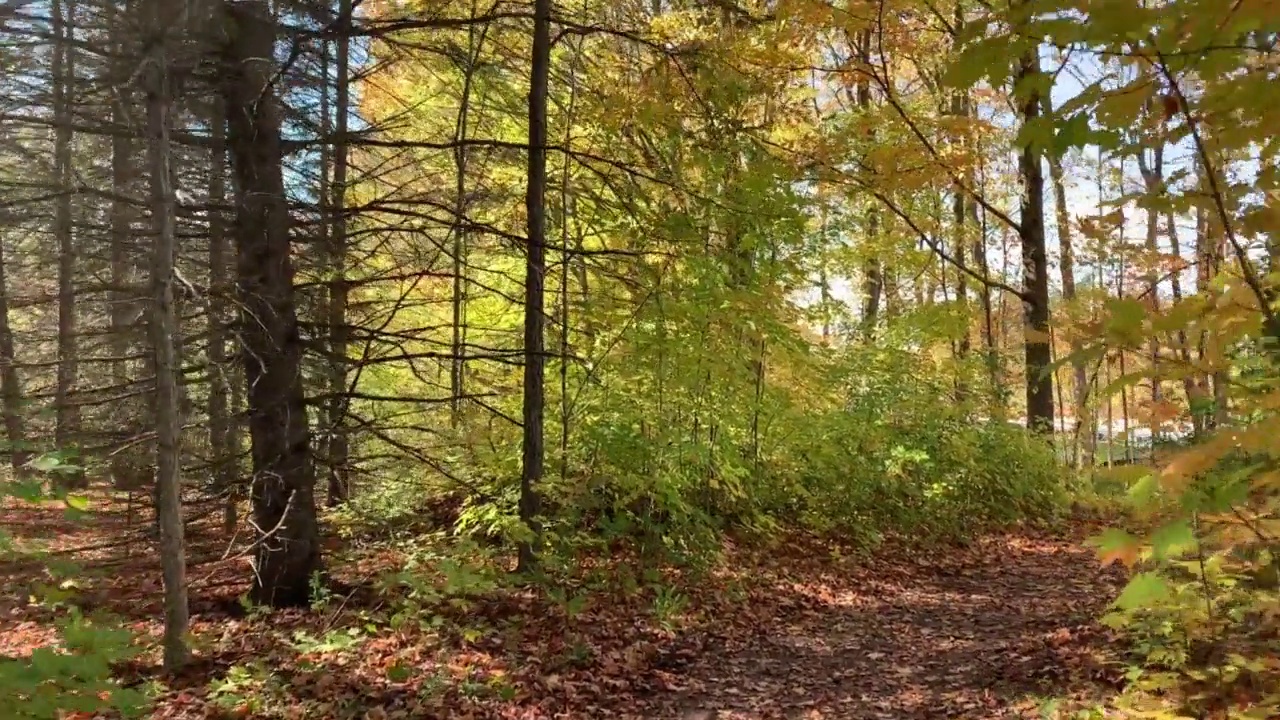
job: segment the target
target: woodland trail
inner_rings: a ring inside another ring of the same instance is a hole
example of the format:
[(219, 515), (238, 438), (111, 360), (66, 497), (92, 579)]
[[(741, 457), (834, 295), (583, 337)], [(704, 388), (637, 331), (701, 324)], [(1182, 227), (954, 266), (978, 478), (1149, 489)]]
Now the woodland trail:
[(988, 538), (963, 551), (948, 550), (887, 565), (882, 559), (853, 574), (829, 573), (820, 580), (778, 588), (789, 596), (755, 624), (759, 632), (715, 638), (684, 666), (672, 670), (666, 680), (669, 690), (654, 698), (650, 716), (703, 720), (743, 720), (761, 718), (841, 718), (874, 720), (1040, 717), (1040, 697), (1065, 696), (1086, 699), (1105, 691), (1109, 674), (1098, 661), (1108, 644), (1096, 620), (1117, 591), (1119, 576), (1100, 567), (1093, 554), (1074, 540), (1036, 538), (1012, 535)]
[[(236, 599), (247, 590), (243, 570), (231, 559), (199, 564), (208, 584), (193, 591), (193, 629), (207, 640), (197, 659), (157, 700), (152, 718), (166, 720), (229, 717), (210, 689), (235, 668), (269, 668), (262, 710), (230, 717), (356, 720), (532, 720), (614, 718), (642, 720), (766, 720), (790, 718), (889, 720), (1039, 718), (1039, 697), (1064, 696), (1086, 702), (1115, 688), (1116, 670), (1100, 661), (1116, 651), (1097, 621), (1123, 580), (1118, 571), (1103, 569), (1082, 542), (1089, 529), (1076, 525), (1066, 537), (1027, 532), (987, 536), (966, 547), (946, 546), (930, 551), (884, 548), (860, 558), (816, 538), (791, 537), (771, 548), (728, 544), (725, 560), (707, 574), (668, 577), (685, 604), (668, 615), (676, 624), (660, 628), (652, 592), (599, 593), (573, 618), (535, 591), (512, 588), (451, 610), (448, 606), (414, 611), (441, 622), (377, 633), (351, 646), (303, 653), (294, 646), (300, 631), (318, 639), (364, 627), (366, 616), (395, 601), (392, 596), (352, 594), (317, 612), (298, 610), (246, 615)], [(119, 615), (138, 633), (159, 636), (159, 576), (154, 557), (137, 554), (85, 578), (79, 604)], [(57, 637), (49, 613), (25, 601), (28, 587), (43, 576), (30, 564), (0, 564), (0, 655), (21, 656)], [(106, 513), (63, 540), (84, 545), (120, 529)], [(366, 562), (340, 565), (375, 578), (397, 561), (372, 555)], [(121, 676), (131, 684), (156, 677), (152, 660)], [(64, 520), (51, 510), (30, 531), (47, 536)], [(482, 689), (499, 680), (514, 690), (505, 697)]]

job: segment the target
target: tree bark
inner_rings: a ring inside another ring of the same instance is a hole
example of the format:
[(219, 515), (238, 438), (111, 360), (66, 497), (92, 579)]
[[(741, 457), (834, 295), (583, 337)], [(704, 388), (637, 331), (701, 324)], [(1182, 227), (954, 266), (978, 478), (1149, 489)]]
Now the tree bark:
[[(874, 255), (865, 261), (863, 272), (863, 301), (861, 317), (862, 335), (869, 340), (873, 337), (880, 314), (885, 288), (885, 274), (883, 264), (879, 257)], [(857, 104), (864, 114), (869, 113), (872, 106), (870, 79), (864, 75), (859, 80), (857, 87)], [(866, 213), (866, 230), (868, 244), (874, 244), (879, 233), (879, 219), (878, 210), (873, 203), (868, 206)], [(872, 31), (866, 28), (859, 36), (857, 44), (860, 62), (869, 67), (871, 57)], [(869, 140), (874, 139), (874, 131), (869, 131)]]
[(229, 258), (226, 217), (222, 208), (226, 201), (226, 119), (225, 104), (219, 96), (211, 99), (210, 122), (211, 139), (208, 194), (210, 206), (208, 210), (208, 255), (210, 284), (208, 357), (210, 366), (208, 398), (209, 438), (212, 455), (215, 488), (223, 495), (223, 533), (230, 537), (238, 523), (238, 503), (241, 489), (238, 474), (238, 449), (232, 442), (233, 437), (230, 401), (232, 369), (227, 354), (230, 298), (233, 289), (228, 276)]
[(155, 377), (154, 416), (157, 441), (156, 468), (157, 516), (160, 533), (159, 544), (164, 590), (164, 610), (163, 663), (166, 671), (175, 672), (189, 659), (185, 638), (188, 628), (188, 614), (185, 553), (180, 480), (181, 408), (178, 376), (180, 368), (176, 350), (176, 339), (180, 331), (175, 310), (173, 289), (176, 235), (175, 202), (169, 133), (170, 81), (163, 35), (168, 24), (167, 0), (152, 0), (152, 28), (160, 37), (147, 62), (147, 107), (148, 153), (153, 236), (150, 327)]
[[(1170, 252), (1175, 261), (1175, 270), (1170, 274), (1172, 301), (1175, 306), (1179, 305), (1184, 299), (1181, 274), (1183, 270), (1183, 262), (1176, 219), (1173, 211), (1166, 213), (1166, 222), (1170, 243)], [(1198, 376), (1188, 371), (1184, 373), (1183, 387), (1192, 421), (1193, 433), (1197, 434), (1203, 429), (1201, 416), (1197, 411), (1204, 399), (1204, 390)], [(1176, 333), (1175, 343), (1178, 349), (1180, 359), (1186, 369), (1192, 368), (1193, 357), (1190, 340), (1185, 328), (1180, 327)]]
[[(455, 168), (455, 212), (451, 258), (453, 267), (451, 359), (450, 364), (450, 425), (456, 430), (461, 424), (462, 399), (465, 391), (467, 302), (468, 284), (466, 263), (467, 239), (466, 215), (468, 211), (467, 185), (468, 155), (466, 143), (469, 133), (471, 97), (475, 78), (475, 70), (486, 29), (470, 25), (468, 31), (467, 64), (463, 71), (462, 88), (455, 128), (455, 140), (458, 144), (453, 153)], [(473, 1), (470, 14), (474, 17), (479, 9)]]
[(278, 28), (265, 1), (249, 0), (226, 4), (223, 18), (227, 35), (222, 93), (226, 105), (229, 148), (239, 190), (236, 235), (238, 293), (253, 472), (251, 498), (257, 538), (252, 600), (276, 607), (307, 605), (313, 576), (321, 569), (314, 491), (314, 476), (301, 371), (302, 346), (296, 316), (289, 234), (290, 224), (282, 170), (281, 113), (272, 83), (278, 69), (272, 56)]
[[(1096, 432), (1094, 428), (1093, 414), (1088, 408), (1090, 387), (1081, 343), (1073, 334), (1069, 345), (1071, 356), (1073, 399), (1075, 462), (1077, 468), (1091, 463), (1096, 449)], [(1054, 192), (1056, 221), (1059, 245), (1059, 259), (1063, 301), (1069, 305), (1073, 303), (1077, 296), (1075, 274), (1075, 254), (1066, 197), (1064, 172), (1061, 158), (1051, 153), (1049, 159), (1050, 177)], [(1046, 111), (1051, 109), (1049, 98), (1043, 98)]]
[[(1044, 181), (1040, 147), (1029, 141), (1020, 151), (1019, 166), (1022, 184), (1022, 202), (1019, 226), (1023, 267), (1024, 345), (1027, 427), (1036, 433), (1052, 434), (1054, 425), (1054, 402), (1051, 349), (1049, 337), (1050, 318), (1048, 273), (1044, 218)], [(1020, 100), (1023, 124), (1033, 124), (1040, 115), (1041, 103), (1039, 90), (1033, 86), (1041, 72), (1037, 47), (1028, 50), (1021, 58), (1018, 76), (1019, 83), (1028, 87), (1026, 97)]]
[[(74, 4), (69, 0), (53, 0), (51, 6), (54, 41), (51, 67), (55, 131), (54, 146), (54, 167), (58, 191), (54, 209), (53, 232), (58, 251), (58, 333), (57, 344), (58, 360), (55, 395), (55, 445), (60, 450), (66, 449), (79, 438), (80, 415), (74, 399), (78, 370), (78, 336), (75, 288), (76, 256), (73, 233), (72, 199), (74, 192), (72, 163), (73, 117), (72, 88), (75, 76), (75, 57), (73, 35)], [(67, 483), (74, 486), (82, 484), (84, 475), (79, 474)]]
[(25, 476), (29, 453), (26, 446), (25, 424), (22, 407), (22, 389), (20, 377), (17, 369), (14, 337), (9, 317), (9, 286), (5, 256), (5, 237), (0, 233), (0, 410), (2, 414), (9, 447), (10, 460), (15, 478)]
[(551, 0), (535, 0), (529, 105), (529, 150), (526, 201), (528, 241), (525, 282), (522, 468), (519, 507), (520, 518), (531, 536), (519, 543), (518, 569), (527, 572), (536, 567), (539, 526), (540, 500), (537, 487), (543, 476), (545, 451), (543, 430), (545, 409), (544, 365), (544, 283), (546, 271), (546, 185), (547, 108), (550, 56)]
[(345, 203), (348, 181), (349, 148), (347, 138), (350, 107), (350, 28), (353, 9), (352, 0), (339, 0), (339, 30), (336, 49), (335, 136), (333, 151), (333, 169), (329, 199), (328, 256), (331, 276), (328, 289), (328, 324), (330, 359), (328, 381), (330, 397), (327, 410), (330, 436), (327, 445), (328, 455), (327, 502), (331, 507), (346, 502), (350, 492), (349, 434), (346, 427), (348, 355), (350, 342), (347, 315), (349, 288), (346, 277), (347, 232)]
[[(1145, 243), (1150, 267), (1146, 276), (1148, 303), (1153, 311), (1158, 312), (1160, 307), (1159, 296), (1159, 208), (1152, 204), (1146, 210)], [(1152, 162), (1148, 164), (1145, 151), (1140, 149), (1136, 154), (1140, 172), (1150, 202), (1163, 195), (1164, 175), (1164, 156), (1163, 137), (1152, 139), (1154, 144)], [(1158, 370), (1160, 359), (1160, 338), (1153, 334), (1148, 344), (1148, 354), (1152, 367), (1150, 392), (1153, 406), (1163, 398), (1163, 389)], [(1158, 436), (1159, 428), (1152, 425), (1153, 441)]]
[[(112, 363), (112, 383), (121, 391), (127, 390), (131, 384), (130, 361), (130, 321), (136, 312), (130, 308), (138, 301), (130, 286), (132, 281), (130, 247), (134, 240), (133, 232), (134, 210), (129, 200), (134, 173), (133, 160), (133, 139), (126, 133), (116, 133), (111, 138), (111, 178), (113, 195), (109, 212), (110, 233), (109, 270), (112, 288), (108, 313), (112, 352), (116, 358)], [(130, 126), (129, 111), (133, 98), (126, 81), (131, 70), (130, 66), (128, 13), (127, 6), (123, 9), (116, 11), (110, 19), (113, 34), (118, 40), (114, 48), (120, 58), (113, 68), (113, 76), (120, 85), (115, 89), (111, 104), (111, 123), (117, 128)]]

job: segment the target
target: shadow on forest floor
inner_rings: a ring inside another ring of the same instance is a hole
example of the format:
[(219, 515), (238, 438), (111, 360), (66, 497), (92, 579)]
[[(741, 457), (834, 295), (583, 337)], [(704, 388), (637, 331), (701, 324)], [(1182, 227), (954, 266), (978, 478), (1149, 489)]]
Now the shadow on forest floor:
[[(653, 588), (597, 590), (576, 614), (528, 589), (512, 588), (450, 607), (420, 607), (407, 626), (391, 632), (384, 623), (399, 601), (371, 592), (368, 582), (404, 560), (375, 553), (333, 564), (352, 592), (333, 597), (327, 609), (246, 615), (236, 600), (248, 587), (248, 569), (214, 527), (196, 527), (191, 596), (197, 656), (180, 678), (169, 678), (154, 718), (219, 717), (211, 686), (238, 665), (261, 700), (250, 712), (232, 702), (232, 717), (432, 718), (643, 718), (657, 720), (740, 720), (774, 718), (922, 719), (1039, 717), (1035, 695), (1087, 698), (1107, 693), (1113, 674), (1098, 661), (1107, 651), (1106, 636), (1095, 622), (1122, 579), (1101, 567), (1079, 540), (1036, 533), (993, 534), (969, 546), (909, 552), (886, 550), (864, 559), (840, 555), (823, 543), (803, 538), (770, 550), (730, 550), (721, 569), (697, 580), (667, 576), (676, 602), (663, 623)], [(161, 591), (155, 554), (142, 550), (122, 559), (118, 547), (112, 555), (88, 558), (97, 571), (83, 589), (83, 603), (121, 615), (136, 632), (158, 636)], [(0, 598), (0, 654), (21, 655), (52, 637), (49, 612), (23, 603), (24, 585), (40, 581), (38, 569), (0, 562), (5, 591)], [(64, 525), (60, 511), (4, 512), (14, 536), (52, 540), (53, 548), (109, 543), (124, 527), (113, 506), (88, 525)], [(151, 657), (125, 673), (131, 681), (156, 677)], [(313, 641), (346, 633), (359, 641), (327, 650)]]
[(733, 639), (717, 651), (705, 653), (673, 678), (674, 690), (661, 699), (664, 715), (675, 718), (731, 720), (772, 717), (878, 719), (1039, 717), (1037, 696), (1089, 696), (1105, 690), (1107, 672), (1099, 661), (1107, 643), (1095, 620), (1116, 591), (1120, 578), (1099, 568), (1091, 554), (1072, 542), (1013, 536), (989, 536), (974, 548), (905, 562), (883, 559), (849, 576), (836, 576), (778, 588), (792, 596), (778, 605), (793, 610), (777, 615), (755, 635)]

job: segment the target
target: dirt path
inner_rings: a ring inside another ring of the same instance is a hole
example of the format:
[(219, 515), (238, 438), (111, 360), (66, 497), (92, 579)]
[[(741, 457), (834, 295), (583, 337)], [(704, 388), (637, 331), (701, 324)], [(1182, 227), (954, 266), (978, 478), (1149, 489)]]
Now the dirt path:
[(744, 638), (714, 637), (688, 663), (673, 662), (651, 707), (663, 716), (691, 720), (745, 720), (749, 718), (811, 718), (889, 719), (1040, 717), (1040, 698), (1055, 695), (1087, 696), (1106, 689), (1097, 656), (1106, 643), (1095, 619), (1115, 593), (1119, 577), (1100, 568), (1091, 554), (1076, 542), (1015, 537), (990, 538), (961, 553), (952, 551), (898, 564), (878, 563), (850, 575), (828, 574), (819, 582), (779, 583), (778, 591), (788, 596), (754, 624), (759, 630)]

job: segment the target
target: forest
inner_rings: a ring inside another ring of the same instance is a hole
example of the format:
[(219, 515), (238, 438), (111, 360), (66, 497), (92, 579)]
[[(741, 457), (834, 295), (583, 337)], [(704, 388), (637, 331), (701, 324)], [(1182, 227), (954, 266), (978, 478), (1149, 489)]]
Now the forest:
[(1275, 0), (0, 0), (0, 717), (341, 720), (624, 718), (664, 720), (998, 718), (1264, 720), (1280, 713), (1280, 236), (1280, 4)]

